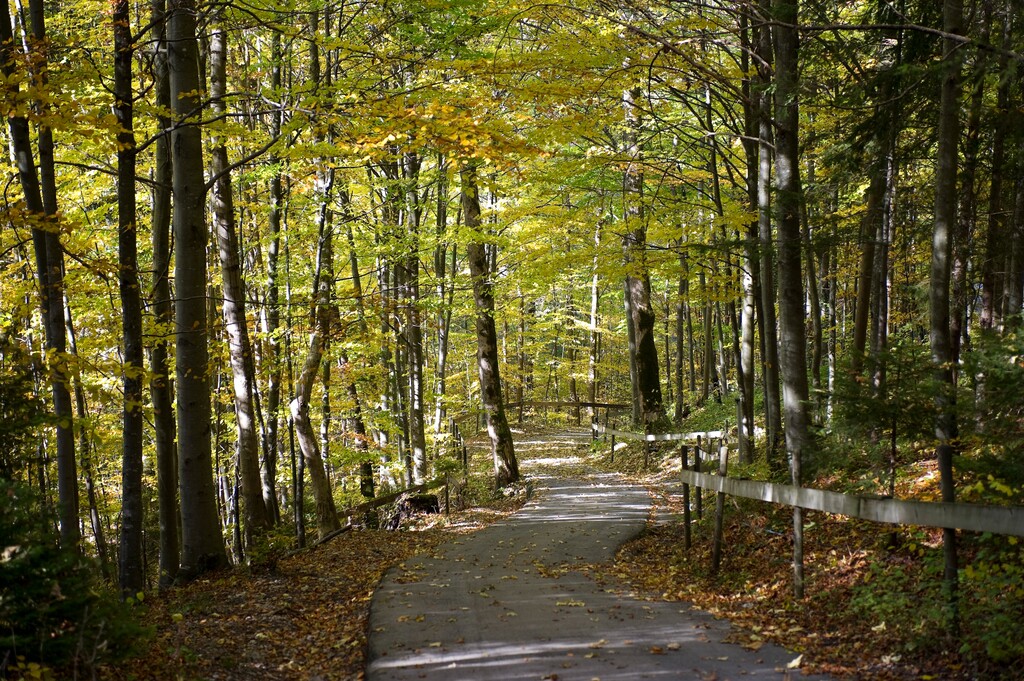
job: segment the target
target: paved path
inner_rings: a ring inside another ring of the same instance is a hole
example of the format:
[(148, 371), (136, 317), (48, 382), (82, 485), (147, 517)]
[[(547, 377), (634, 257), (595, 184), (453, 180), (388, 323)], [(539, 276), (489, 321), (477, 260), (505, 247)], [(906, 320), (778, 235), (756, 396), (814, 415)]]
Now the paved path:
[(439, 548), (435, 554), (412, 559), (387, 573), (371, 603), (368, 681), (417, 679), (482, 681), (529, 679), (535, 681), (669, 679), (713, 680), (786, 678), (783, 667), (796, 656), (768, 644), (756, 652), (720, 642), (730, 628), (685, 604), (641, 601), (597, 583), (575, 568), (611, 560), (617, 547), (642, 531), (651, 505), (647, 491), (610, 474), (568, 478), (535, 476), (535, 498), (513, 517)]

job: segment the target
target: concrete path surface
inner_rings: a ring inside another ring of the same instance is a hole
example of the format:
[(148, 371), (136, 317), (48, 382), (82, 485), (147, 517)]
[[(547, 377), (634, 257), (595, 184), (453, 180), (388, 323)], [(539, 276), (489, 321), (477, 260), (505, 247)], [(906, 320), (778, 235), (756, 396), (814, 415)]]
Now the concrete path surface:
[(532, 681), (671, 679), (715, 680), (788, 678), (785, 667), (796, 655), (767, 644), (756, 652), (720, 641), (729, 631), (728, 625), (682, 603), (647, 602), (628, 596), (621, 585), (601, 585), (578, 570), (584, 565), (610, 561), (617, 547), (643, 530), (651, 503), (647, 491), (616, 476), (603, 474), (572, 477), (530, 476), (537, 488), (533, 499), (515, 516), (441, 547), (432, 555), (411, 559), (385, 576), (371, 603), (368, 675), (370, 681), (414, 679)]

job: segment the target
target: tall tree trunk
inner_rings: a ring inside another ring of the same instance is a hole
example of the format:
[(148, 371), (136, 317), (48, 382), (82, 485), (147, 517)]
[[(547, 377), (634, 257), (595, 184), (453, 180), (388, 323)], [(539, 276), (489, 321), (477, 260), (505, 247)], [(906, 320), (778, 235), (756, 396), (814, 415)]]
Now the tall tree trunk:
[[(1017, 155), (1006, 151), (1020, 145), (1021, 117), (1020, 108), (1012, 105), (1015, 94), (1018, 101), (1020, 96), (1020, 79), (1014, 80), (1003, 75), (999, 80), (996, 96), (996, 110), (991, 147), (992, 152), (987, 231), (984, 238), (980, 267), (982, 284), (982, 302), (978, 325), (985, 331), (994, 328), (1003, 313), (1009, 319), (1020, 314), (1020, 298), (1015, 289), (1019, 288), (1019, 255), (1015, 246), (1019, 241), (1016, 225), (1014, 203), (1011, 198), (1017, 191), (1015, 179), (1020, 177), (1021, 161)], [(1001, 13), (1001, 40), (1004, 50), (1012, 50), (1015, 24), (1020, 15), (1021, 5), (1020, 0), (1003, 0)], [(998, 61), (997, 74), (1008, 74), (1009, 58), (1002, 54)], [(1001, 263), (1005, 263), (1005, 276), (1001, 277), (999, 271)], [(1006, 305), (1001, 309), (1000, 300)], [(1014, 325), (1015, 320), (1007, 319)]]
[[(776, 115), (776, 206), (778, 227), (779, 299), (780, 336), (779, 355), (784, 389), (785, 429), (786, 446), (793, 485), (801, 485), (805, 458), (813, 452), (807, 407), (809, 396), (807, 375), (803, 278), (801, 272), (800, 208), (802, 201), (802, 189), (799, 171), (798, 50), (799, 38), (797, 28), (798, 0), (773, 0), (773, 16), (779, 23), (774, 27), (776, 67), (775, 111)], [(794, 506), (794, 584), (796, 598), (803, 598), (802, 512)]]
[(331, 170), (318, 172), (318, 189), (322, 200), (319, 219), (320, 235), (318, 254), (318, 284), (316, 295), (314, 329), (310, 336), (308, 352), (295, 387), (295, 396), (290, 405), (293, 424), (305, 467), (309, 471), (316, 508), (318, 536), (322, 538), (341, 527), (319, 445), (310, 420), (309, 409), (313, 384), (319, 374), (325, 346), (325, 340), (330, 330), (331, 310), (330, 294), (333, 277), (330, 264), (333, 256), (331, 231), (333, 227), (327, 217), (327, 207), (333, 175)]
[[(266, 429), (263, 464), (261, 471), (263, 497), (269, 519), (274, 524), (280, 523), (281, 516), (276, 490), (280, 443), (280, 410), (282, 373), (281, 364), (281, 344), (277, 332), (280, 326), (280, 296), (279, 267), (284, 196), (280, 158), (272, 152), (268, 160), (271, 167), (276, 169), (270, 180), (270, 207), (268, 215), (270, 242), (267, 251), (267, 279), (265, 325), (268, 355), (266, 359), (269, 366), (266, 396)], [(282, 40), (280, 31), (275, 30), (272, 37), (272, 88), (276, 91), (282, 87)], [(279, 109), (272, 113), (271, 134), (274, 138), (280, 136), (283, 120), (283, 112)]]
[[(353, 290), (356, 301), (360, 332), (366, 334), (368, 329), (363, 304), (363, 289), (352, 227), (352, 217), (347, 209), (350, 199), (346, 189), (342, 203), (346, 207), (345, 220), (348, 243), (350, 250), (350, 266)], [(362, 411), (362, 403), (356, 382), (351, 373), (352, 366), (348, 354), (343, 352), (342, 359), (345, 367), (349, 368), (348, 375), (348, 392), (353, 404), (352, 424), (355, 435), (355, 449), (365, 456), (369, 450), (368, 435)], [(375, 485), (373, 463), (369, 458), (364, 458), (360, 463), (360, 491), (364, 498), (373, 498), (375, 494)]]
[[(939, 387), (936, 397), (936, 454), (940, 476), (941, 495), (944, 502), (955, 502), (953, 461), (958, 433), (955, 406), (950, 330), (952, 238), (957, 219), (956, 193), (959, 133), (960, 42), (946, 37), (943, 41), (943, 76), (941, 84), (936, 156), (934, 225), (930, 279), (929, 309), (930, 313), (930, 347)], [(950, 609), (949, 626), (954, 633), (958, 630), (956, 530), (946, 527), (943, 532), (944, 560), (944, 578)], [(961, 35), (963, 16), (962, 0), (943, 0), (943, 31), (952, 36)]]
[(440, 308), (437, 314), (437, 334), (436, 338), (437, 352), (435, 367), (435, 400), (434, 431), (440, 433), (447, 417), (445, 406), (447, 370), (452, 310), (452, 297), (454, 293), (454, 282), (448, 283), (447, 255), (450, 248), (452, 260), (451, 276), (454, 277), (455, 269), (456, 245), (447, 243), (447, 233), (449, 190), (449, 165), (443, 153), (439, 152), (437, 159), (437, 170), (438, 176), (436, 206), (436, 233), (438, 241), (434, 255), (434, 275), (437, 282), (437, 297)]
[[(759, 268), (757, 240), (758, 236), (758, 223), (753, 219), (747, 226), (743, 241), (744, 254), (741, 269), (743, 300), (741, 311), (741, 342), (740, 363), (743, 379), (741, 387), (746, 397), (741, 409), (742, 423), (738, 424), (741, 463), (753, 463), (755, 434), (754, 417), (755, 366), (755, 334)], [(754, 96), (752, 78), (746, 77), (742, 80), (741, 89), (744, 95), (744, 136), (743, 144), (745, 155), (747, 199), (752, 211), (757, 212), (758, 184), (758, 119), (760, 115), (758, 108), (759, 99)], [(750, 24), (750, 6), (746, 3), (740, 16), (741, 39), (743, 48), (741, 52), (741, 67), (744, 73), (750, 73), (750, 54), (752, 50)]]
[[(759, 97), (757, 199), (760, 264), (760, 315), (762, 322), (763, 368), (767, 438), (766, 449), (767, 461), (774, 467), (779, 466), (779, 447), (782, 437), (781, 395), (779, 389), (779, 349), (775, 302), (776, 290), (774, 277), (775, 265), (775, 251), (772, 230), (771, 208), (772, 154), (773, 144), (771, 80), (772, 47), (770, 30), (766, 25), (755, 29), (758, 58), (758, 74), (755, 93)], [(763, 16), (770, 16), (769, 0), (758, 0)]]
[(862, 240), (854, 318), (853, 341), (850, 372), (856, 376), (863, 370), (870, 318), (872, 284), (875, 267), (875, 256), (877, 237), (882, 218), (882, 204), (885, 192), (886, 176), (885, 169), (886, 163), (884, 139), (879, 131), (872, 149), (875, 152), (871, 159), (870, 182), (867, 190), (866, 211), (861, 226), (861, 236)]
[(134, 50), (130, 21), (130, 5), (128, 0), (117, 0), (113, 6), (112, 19), (115, 46), (113, 91), (115, 99), (114, 110), (119, 124), (117, 162), (119, 289), (121, 301), (123, 348), (123, 387), (122, 502), (119, 567), (119, 586), (123, 597), (134, 596), (145, 588), (143, 545), (143, 374), (142, 309), (138, 267), (135, 182), (136, 158), (133, 116), (133, 80), (132, 65)]
[[(106, 538), (106, 533), (99, 511), (93, 453), (89, 434), (85, 424), (88, 417), (85, 389), (81, 376), (81, 371), (73, 373), (73, 383), (75, 406), (77, 417), (76, 426), (78, 438), (79, 457), (86, 491), (90, 520), (98, 559), (104, 579), (110, 580), (109, 551)], [(76, 335), (70, 309), (65, 299), (64, 305), (66, 331), (70, 350), (73, 354), (78, 355)]]
[(421, 211), (419, 188), (420, 158), (415, 152), (405, 152), (402, 161), (405, 189), (405, 212), (406, 234), (409, 246), (409, 254), (404, 258), (403, 286), (409, 374), (408, 397), (409, 421), (409, 444), (413, 462), (413, 482), (420, 483), (426, 480), (428, 469), (426, 445), (426, 422), (424, 412), (424, 356), (420, 304), (419, 265), (419, 235)]
[[(593, 272), (590, 289), (590, 303), (588, 357), (588, 384), (587, 388), (588, 400), (592, 403), (596, 403), (598, 395), (597, 389), (600, 333), (598, 328), (599, 320), (600, 296), (598, 268), (602, 226), (598, 219), (594, 233), (594, 242), (595, 252), (593, 264)], [(590, 406), (591, 425), (598, 424), (598, 411), (596, 407)]]
[(631, 389), (631, 421), (635, 424), (640, 423), (642, 414), (637, 363), (636, 327), (633, 323), (632, 300), (630, 293), (628, 277), (623, 282), (624, 310), (626, 321), (628, 366)]
[(676, 424), (681, 424), (688, 412), (684, 395), (685, 330), (687, 283), (685, 275), (686, 268), (685, 255), (682, 249), (682, 240), (676, 243), (680, 250), (679, 255), (680, 273), (677, 284), (675, 312), (676, 316), (675, 332), (676, 336), (675, 352), (676, 356), (675, 378), (676, 398), (674, 413), (673, 417)]
[[(46, 340), (46, 368), (51, 386), (55, 420), (58, 474), (58, 509), (61, 545), (76, 549), (80, 539), (78, 504), (78, 485), (74, 440), (74, 421), (66, 360), (67, 346), (63, 305), (64, 294), (63, 257), (57, 226), (57, 207), (53, 167), (53, 143), (51, 130), (44, 125), (40, 126), (38, 136), (40, 163), (38, 176), (35, 162), (28, 119), (23, 115), (8, 115), (11, 149), (16, 160), (27, 213), (34, 216), (32, 233), (41, 308)], [(0, 68), (12, 84), (10, 96), (14, 97), (18, 89), (16, 71), (17, 58), (13, 53), (14, 42), (9, 10), (5, 8), (0, 23)], [(44, 57), (34, 70), (35, 85), (41, 92), (45, 90), (45, 35), (42, 2), (33, 0), (30, 6), (32, 25), (32, 43)]]
[[(231, 373), (237, 435), (237, 455), (241, 487), (243, 536), (247, 545), (270, 526), (260, 475), (258, 430), (255, 415), (254, 395), (255, 373), (253, 352), (246, 313), (244, 284), (242, 278), (233, 194), (226, 141), (216, 135), (212, 141), (211, 169), (214, 179), (212, 195), (213, 217), (222, 275), (222, 311), (228, 343), (228, 354)], [(209, 52), (211, 108), (215, 116), (226, 116), (226, 97), (227, 32), (222, 17), (216, 17), (212, 29)]]
[(637, 100), (642, 96), (638, 87), (626, 91), (623, 98), (627, 130), (626, 149), (629, 159), (623, 182), (625, 232), (624, 243), (626, 269), (625, 292), (629, 316), (627, 320), (635, 347), (635, 394), (639, 399), (639, 416), (644, 426), (660, 417), (662, 413), (662, 399), (656, 341), (654, 335), (656, 321), (651, 298), (651, 288), (646, 255), (646, 230), (643, 203), (643, 174), (641, 168), (642, 155), (639, 138), (640, 118)]
[(175, 248), (175, 313), (179, 468), (182, 532), (182, 555), (178, 579), (192, 579), (206, 571), (226, 566), (228, 562), (223, 538), (218, 525), (211, 442), (211, 402), (207, 319), (206, 252), (208, 237), (205, 215), (205, 194), (201, 130), (195, 123), (201, 111), (201, 87), (196, 20), (197, 13), (194, 0), (169, 0), (167, 18), (168, 69), (173, 113), (178, 122), (189, 123), (174, 126), (171, 139), (173, 174), (173, 224)]
[(490, 439), (497, 487), (502, 487), (519, 480), (520, 475), (511, 432), (508, 425), (503, 403), (499, 368), (498, 347), (494, 318), (493, 272), (489, 264), (486, 249), (481, 241), (484, 235), (480, 233), (482, 224), (475, 162), (467, 162), (460, 170), (463, 215), (466, 227), (479, 235), (467, 247), (467, 254), (473, 285), (476, 314), (477, 358), (481, 397), (487, 420), (487, 428)]
[[(171, 240), (171, 187), (173, 182), (170, 141), (171, 119), (164, 113), (156, 118), (161, 133), (155, 143), (151, 216), (153, 272), (152, 277), (152, 309), (158, 332), (150, 352), (150, 389), (155, 435), (159, 531), (159, 570), (158, 583), (161, 588), (170, 586), (176, 577), (179, 566), (179, 518), (176, 434), (173, 392), (168, 362), (168, 338), (173, 327), (173, 305), (170, 292)], [(171, 106), (167, 64), (167, 45), (165, 31), (165, 0), (153, 0), (151, 7), (151, 21), (158, 31), (152, 54), (152, 72), (155, 101), (159, 111), (168, 111)]]

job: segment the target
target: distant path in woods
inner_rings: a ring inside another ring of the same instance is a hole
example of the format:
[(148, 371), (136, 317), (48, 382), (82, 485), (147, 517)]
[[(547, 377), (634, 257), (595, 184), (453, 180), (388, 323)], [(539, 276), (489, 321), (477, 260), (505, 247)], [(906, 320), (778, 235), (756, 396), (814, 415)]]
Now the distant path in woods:
[(788, 678), (784, 668), (796, 655), (767, 644), (755, 652), (722, 641), (730, 626), (684, 604), (643, 601), (630, 596), (621, 584), (601, 584), (585, 574), (586, 565), (610, 562), (616, 549), (644, 529), (650, 506), (648, 491), (611, 474), (581, 474), (579, 460), (571, 457), (574, 442), (589, 442), (589, 433), (568, 433), (560, 435), (517, 435), (517, 449), (525, 471), (535, 485), (534, 498), (516, 515), (437, 549), (432, 555), (413, 558), (386, 574), (371, 603), (367, 678), (371, 681), (426, 679), (445, 680), (578, 680), (691, 679), (705, 681)]

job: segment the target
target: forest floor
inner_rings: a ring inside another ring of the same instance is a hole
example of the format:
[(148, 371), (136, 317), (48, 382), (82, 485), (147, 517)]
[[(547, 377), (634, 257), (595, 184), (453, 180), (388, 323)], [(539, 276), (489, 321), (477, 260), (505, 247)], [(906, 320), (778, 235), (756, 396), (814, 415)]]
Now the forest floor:
[[(642, 470), (636, 451), (617, 452), (615, 460), (567, 437), (546, 454), (537, 447), (530, 457), (572, 454), (580, 470), (618, 470), (647, 485), (655, 501), (647, 531), (621, 548), (614, 562), (587, 567), (594, 579), (619, 583), (652, 600), (687, 601), (733, 624), (732, 641), (753, 651), (770, 642), (802, 654), (802, 671), (878, 681), (926, 679), (1013, 678), (996, 670), (983, 670), (955, 652), (957, 645), (901, 629), (897, 613), (885, 618), (887, 604), (867, 604), (858, 588), (875, 576), (869, 555), (879, 547), (879, 527), (815, 513), (807, 517), (807, 598), (796, 602), (790, 594), (788, 509), (760, 506), (753, 512), (730, 501), (726, 524), (727, 545), (720, 574), (710, 576), (707, 531), (714, 500), (705, 501), (704, 523), (695, 525), (693, 548), (684, 552), (680, 523), (667, 521), (678, 517), (680, 507), (670, 463), (652, 471)], [(249, 569), (234, 569), (148, 599), (140, 607), (153, 633), (136, 657), (100, 669), (98, 677), (107, 681), (221, 680), (225, 681), (365, 679), (368, 606), (382, 575), (390, 567), (517, 511), (526, 494), (495, 498), (463, 511), (430, 515), (401, 531), (359, 530), (343, 534), (323, 544)], [(886, 559), (910, 564), (915, 544)], [(909, 570), (911, 583), (905, 585), (910, 599), (921, 597)]]

